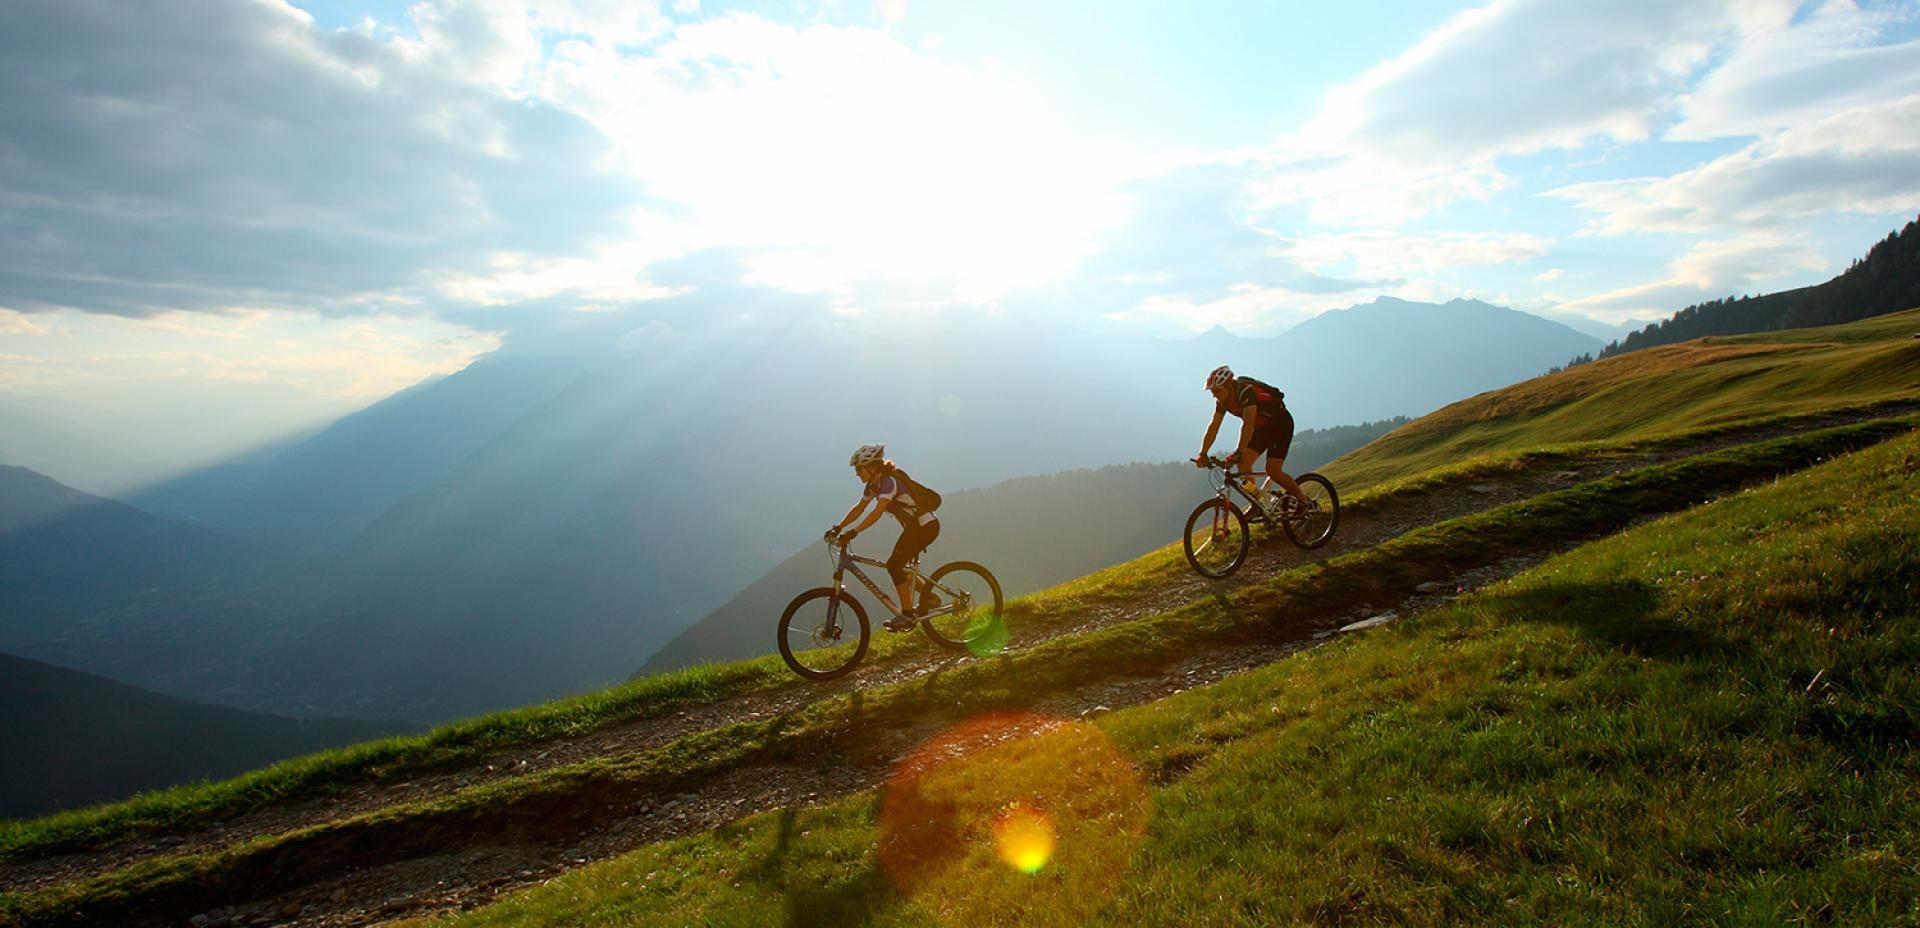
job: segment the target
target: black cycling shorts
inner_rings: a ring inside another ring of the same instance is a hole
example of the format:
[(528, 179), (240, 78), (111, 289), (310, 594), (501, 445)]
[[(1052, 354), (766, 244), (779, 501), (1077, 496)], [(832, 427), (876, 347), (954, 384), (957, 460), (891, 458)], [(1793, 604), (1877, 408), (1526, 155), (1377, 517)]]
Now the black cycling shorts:
[(1266, 455), (1273, 460), (1284, 461), (1289, 451), (1295, 428), (1293, 418), (1288, 410), (1282, 405), (1271, 409), (1261, 408), (1259, 421), (1250, 440), (1249, 449)]
[(911, 526), (903, 531), (886, 563), (888, 571), (896, 586), (906, 583), (908, 578), (906, 565), (925, 550), (939, 536), (940, 524), (936, 518), (923, 524)]

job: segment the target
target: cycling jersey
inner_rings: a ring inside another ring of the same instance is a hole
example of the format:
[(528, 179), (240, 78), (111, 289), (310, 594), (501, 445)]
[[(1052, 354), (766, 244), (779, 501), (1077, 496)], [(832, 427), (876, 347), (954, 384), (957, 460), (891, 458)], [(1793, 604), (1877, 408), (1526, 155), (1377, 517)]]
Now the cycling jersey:
[(898, 519), (903, 528), (908, 529), (934, 521), (936, 517), (930, 512), (921, 512), (921, 505), (908, 489), (906, 482), (889, 473), (868, 485), (863, 492), (862, 501), (877, 499), (888, 502), (888, 511)]
[(1216, 401), (1217, 411), (1221, 413), (1229, 413), (1245, 419), (1245, 411), (1250, 407), (1260, 409), (1263, 418), (1273, 418), (1280, 411), (1284, 410), (1284, 393), (1250, 377), (1238, 377), (1228, 395), (1229, 402)]

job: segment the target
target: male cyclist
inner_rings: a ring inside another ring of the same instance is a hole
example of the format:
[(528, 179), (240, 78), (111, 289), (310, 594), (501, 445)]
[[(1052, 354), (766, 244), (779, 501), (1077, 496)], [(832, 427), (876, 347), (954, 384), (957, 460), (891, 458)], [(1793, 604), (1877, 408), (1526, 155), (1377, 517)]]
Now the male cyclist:
[(1193, 461), (1203, 467), (1226, 414), (1231, 413), (1243, 420), (1238, 448), (1228, 461), (1238, 463), (1242, 472), (1251, 475), (1260, 456), (1266, 454), (1267, 474), (1287, 493), (1287, 508), (1308, 503), (1298, 484), (1282, 470), (1294, 433), (1294, 420), (1283, 403), (1284, 393), (1250, 377), (1237, 377), (1224, 365), (1212, 371), (1207, 378), (1207, 390), (1216, 398), (1216, 409), (1206, 432), (1201, 453)]
[[(864, 486), (863, 495), (842, 520), (825, 534), (828, 539), (850, 544), (857, 535), (875, 523), (883, 513), (891, 512), (901, 524), (902, 532), (886, 564), (895, 586), (903, 616), (883, 623), (889, 631), (909, 631), (917, 625), (917, 618), (940, 605), (940, 598), (930, 589), (926, 589), (916, 609), (910, 594), (906, 565), (920, 555), (939, 535), (940, 524), (932, 511), (933, 500), (918, 498), (914, 491), (919, 488), (921, 495), (931, 495), (884, 457), (884, 447), (879, 444), (868, 444), (856, 449), (849, 462)], [(869, 504), (877, 499), (877, 506), (858, 526), (841, 536), (840, 531), (854, 521)]]

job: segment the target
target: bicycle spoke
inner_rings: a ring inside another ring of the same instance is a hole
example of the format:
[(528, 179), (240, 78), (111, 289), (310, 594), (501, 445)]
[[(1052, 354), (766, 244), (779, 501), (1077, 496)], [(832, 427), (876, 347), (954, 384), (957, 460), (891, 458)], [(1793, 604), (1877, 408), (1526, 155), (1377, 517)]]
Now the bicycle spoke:
[(803, 594), (790, 604), (780, 623), (780, 651), (790, 667), (802, 675), (815, 679), (827, 679), (849, 671), (864, 655), (869, 640), (865, 619), (851, 600), (824, 588)]
[(1002, 599), (998, 583), (984, 568), (969, 562), (953, 562), (938, 569), (931, 580), (933, 590), (940, 599), (925, 618), (923, 627), (931, 638), (946, 647), (971, 649), (978, 653), (990, 653), (1004, 646), (1004, 623), (1001, 613)]

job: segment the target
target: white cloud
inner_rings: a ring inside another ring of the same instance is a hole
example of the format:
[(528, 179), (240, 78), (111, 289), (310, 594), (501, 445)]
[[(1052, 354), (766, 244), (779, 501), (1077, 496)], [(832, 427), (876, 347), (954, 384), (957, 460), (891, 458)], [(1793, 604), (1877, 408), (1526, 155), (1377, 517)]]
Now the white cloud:
[(1478, 298), (1487, 294), (1444, 285), (1428, 280), (1414, 280), (1383, 287), (1370, 286), (1345, 289), (1335, 292), (1309, 292), (1286, 287), (1243, 284), (1230, 287), (1224, 295), (1213, 299), (1199, 299), (1177, 294), (1158, 294), (1146, 298), (1126, 309), (1102, 314), (1101, 318), (1118, 323), (1196, 333), (1220, 324), (1241, 335), (1272, 334), (1330, 310), (1346, 308), (1383, 295), (1417, 301), (1438, 302), (1457, 297)]
[(1654, 138), (1691, 80), (1758, 10), (1792, 6), (1788, 0), (1693, 2), (1570, 3), (1559, 0), (1498, 0), (1458, 14), (1412, 48), (1325, 95), (1316, 119), (1276, 144), (1265, 178), (1252, 188), (1260, 207), (1305, 203), (1315, 223), (1355, 226), (1393, 226), (1463, 202), (1485, 202), (1516, 183), (1497, 163), (1505, 157), (1604, 142), (1633, 142)]
[(190, 18), (156, 5), (84, 0), (16, 0), (8, 5), (9, 31), (32, 37), (0, 57), (0, 110), (8, 123), (7, 170), (0, 174), (0, 289), (15, 309), (39, 312), (63, 309), (136, 316), (179, 310), (222, 312), (235, 305), (302, 310), (320, 307), (355, 313), (369, 293), (399, 293), (507, 249), (541, 255), (570, 254), (603, 238), (640, 196), (629, 180), (608, 175), (596, 161), (605, 144), (585, 122), (539, 101), (513, 99), (494, 85), (529, 50), (499, 21), (499, 4), (417, 4), (428, 38), (383, 37), (370, 30), (324, 32), (301, 12), (278, 2), (210, 0)]
[(1532, 279), (1537, 282), (1550, 282), (1559, 278), (1564, 275), (1564, 269), (1557, 268), (1551, 268), (1536, 275)]
[(1589, 227), (1602, 235), (1650, 232), (1701, 232), (1725, 226), (1759, 227), (1833, 211), (1869, 214), (1911, 212), (1920, 205), (1920, 106), (1920, 94), (1881, 104), (1858, 107), (1776, 133), (1737, 152), (1672, 176), (1577, 184), (1548, 192), (1601, 215)]
[(1649, 317), (1663, 318), (1688, 305), (1719, 298), (1766, 292), (1767, 282), (1798, 273), (1826, 270), (1829, 262), (1802, 238), (1785, 236), (1774, 232), (1755, 232), (1731, 238), (1700, 243), (1667, 265), (1667, 276), (1654, 281), (1575, 299), (1555, 307), (1557, 312), (1578, 314), (1613, 324)]
[(1086, 253), (1092, 235), (1120, 216), (1113, 187), (1127, 171), (1123, 158), (1079, 146), (1019, 88), (940, 62), (874, 30), (823, 26), (792, 28), (742, 13), (683, 26), (643, 56), (579, 44), (563, 46), (547, 72), (543, 94), (586, 116), (616, 143), (622, 168), (645, 183), (650, 194), (685, 208), (691, 236), (709, 243), (810, 251), (822, 256), (803, 289), (850, 288), (864, 279), (935, 278), (950, 281), (971, 298), (1054, 277)]
[(1746, 12), (1739, 39), (1725, 58), (1678, 102), (1683, 119), (1663, 134), (1668, 140), (1694, 140), (1760, 135), (1814, 121), (1834, 112), (1920, 94), (1920, 41), (1876, 45), (1889, 29), (1915, 18), (1912, 6), (1865, 8), (1843, 0), (1828, 0), (1802, 12), (1791, 6), (1756, 4)]
[(1186, 296), (1168, 295), (1151, 296), (1129, 309), (1103, 314), (1103, 318), (1117, 322), (1170, 326), (1186, 331), (1198, 332), (1223, 324), (1239, 334), (1253, 334), (1280, 329), (1329, 309), (1347, 305), (1352, 299), (1299, 293), (1283, 288), (1241, 284), (1219, 299), (1196, 301)]
[(1292, 240), (1283, 248), (1286, 255), (1310, 270), (1321, 273), (1345, 273), (1365, 279), (1408, 278), (1434, 274), (1447, 269), (1524, 261), (1549, 253), (1552, 242), (1528, 233), (1501, 234), (1454, 232), (1414, 234), (1374, 231), (1315, 235)]
[(51, 330), (46, 326), (35, 322), (32, 318), (12, 309), (0, 308), (0, 335), (46, 335)]
[(1406, 53), (1371, 70), (1358, 81), (1332, 92), (1306, 134), (1383, 156), (1415, 161), (1477, 162), (1502, 155), (1578, 146), (1593, 138), (1636, 140), (1650, 138), (1670, 101), (1686, 88), (1686, 81), (1735, 26), (1733, 10), (1751, 2), (1679, 3), (1668, 0), (1604, 3), (1569, 3), (1550, 0), (1500, 0), (1459, 14)]
[(1309, 219), (1319, 225), (1360, 226), (1393, 226), (1426, 216), (1459, 202), (1484, 202), (1513, 185), (1513, 179), (1488, 162), (1460, 164), (1440, 160), (1425, 162), (1379, 156), (1357, 148), (1336, 156), (1291, 157), (1283, 154), (1269, 159), (1263, 172), (1248, 183), (1249, 205), (1263, 211), (1297, 204), (1307, 206)]

